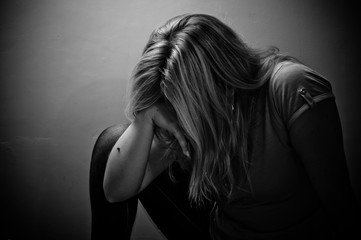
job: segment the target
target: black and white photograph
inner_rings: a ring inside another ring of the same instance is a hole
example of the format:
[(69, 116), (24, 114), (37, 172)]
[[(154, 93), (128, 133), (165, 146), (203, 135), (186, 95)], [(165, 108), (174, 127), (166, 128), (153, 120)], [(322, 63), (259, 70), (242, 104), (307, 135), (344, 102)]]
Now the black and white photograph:
[(194, 240), (332, 240), (361, 239), (361, 130), (361, 101), (359, 8), (355, 1), (288, 0), (4, 0), (0, 4), (0, 200), (0, 240)]

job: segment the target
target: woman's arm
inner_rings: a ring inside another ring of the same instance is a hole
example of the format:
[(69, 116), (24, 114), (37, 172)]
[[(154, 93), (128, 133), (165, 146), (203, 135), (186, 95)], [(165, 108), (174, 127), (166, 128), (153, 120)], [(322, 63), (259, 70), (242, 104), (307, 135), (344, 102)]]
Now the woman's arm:
[(345, 155), (343, 147), (343, 139), (341, 125), (336, 105), (333, 99), (330, 99), (319, 102), (314, 108), (310, 109), (301, 115), (294, 123), (291, 127), (290, 132), (291, 143), (300, 157), (310, 178), (312, 183), (336, 227), (338, 231), (343, 237), (355, 232), (360, 217), (359, 214), (358, 204), (353, 192), (350, 182)]
[(174, 135), (180, 144), (184, 152), (187, 151), (185, 139), (178, 126), (174, 117), (172, 117), (163, 105), (155, 105), (138, 114), (130, 125), (115, 144), (110, 153), (106, 167), (103, 185), (105, 196), (109, 202), (117, 202), (122, 201), (134, 196), (141, 191), (168, 166), (166, 162), (161, 159), (164, 151), (154, 136), (154, 124), (168, 131)]

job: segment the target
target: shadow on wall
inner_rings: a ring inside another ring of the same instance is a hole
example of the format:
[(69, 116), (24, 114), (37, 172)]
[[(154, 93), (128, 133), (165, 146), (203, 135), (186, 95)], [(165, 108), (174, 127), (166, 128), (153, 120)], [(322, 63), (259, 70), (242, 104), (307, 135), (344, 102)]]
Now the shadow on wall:
[[(358, 55), (354, 46), (358, 46), (359, 40), (353, 33), (356, 25), (351, 18), (356, 8), (349, 3), (331, 1), (326, 4), (309, 0), (302, 1), (294, 0), (289, 1), (277, 0), (251, 1), (193, 0), (178, 1), (174, 0), (139, 1), (85, 0), (61, 1), (50, 0), (4, 1), (0, 3), (0, 171), (1, 186), (4, 190), (1, 200), (0, 218), (5, 225), (5, 238), (18, 239), (90, 239), (90, 209), (88, 183), (90, 156), (97, 135), (108, 126), (126, 121), (123, 111), (126, 103), (125, 93), (127, 81), (151, 31), (157, 26), (173, 16), (190, 12), (208, 13), (218, 17), (244, 36), (246, 41), (254, 46), (278, 45), (281, 50), (299, 58), (327, 77), (333, 86), (339, 108), (344, 131), (345, 148), (349, 163), (352, 182), (360, 199), (360, 154), (358, 150), (361, 136), (358, 125), (361, 120), (358, 112), (360, 99), (358, 77)], [(162, 239), (140, 206), (133, 239)]]

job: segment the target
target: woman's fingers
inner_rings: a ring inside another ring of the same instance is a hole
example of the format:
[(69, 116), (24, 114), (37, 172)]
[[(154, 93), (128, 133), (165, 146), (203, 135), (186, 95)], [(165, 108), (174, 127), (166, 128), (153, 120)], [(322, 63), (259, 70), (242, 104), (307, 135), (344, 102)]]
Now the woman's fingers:
[(155, 110), (154, 108), (153, 122), (157, 125), (157, 126), (166, 130), (172, 134), (176, 138), (180, 145), (185, 156), (190, 157), (190, 154), (188, 148), (187, 141), (181, 129), (177, 123), (176, 119), (172, 116), (165, 106), (161, 105), (157, 105)]
[(186, 155), (189, 159), (190, 157), (190, 155), (187, 144), (187, 141), (184, 135), (181, 131), (178, 125), (178, 124), (173, 123), (172, 125), (171, 123), (171, 130), (167, 130), (169, 131), (173, 134), (179, 143), (182, 149), (184, 155)]

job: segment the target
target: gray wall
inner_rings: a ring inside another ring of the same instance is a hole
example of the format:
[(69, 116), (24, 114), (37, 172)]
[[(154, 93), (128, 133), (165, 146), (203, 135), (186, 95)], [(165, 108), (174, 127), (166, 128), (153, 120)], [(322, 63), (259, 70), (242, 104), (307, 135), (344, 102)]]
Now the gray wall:
[[(1, 1), (0, 42), (0, 80), (0, 130), (1, 186), (2, 192), (1, 217), (7, 229), (15, 229), (19, 237), (14, 239), (42, 238), (49, 239), (90, 239), (90, 208), (88, 192), (88, 176), (91, 151), (97, 135), (107, 126), (125, 121), (123, 112), (126, 101), (125, 91), (128, 78), (152, 29), (171, 17), (183, 13), (206, 13), (215, 15), (233, 27), (252, 46), (263, 47), (276, 44), (281, 50), (299, 58), (328, 78), (333, 86), (343, 125), (345, 146), (352, 182), (358, 196), (360, 196), (359, 158), (360, 128), (356, 125), (361, 122), (359, 114), (359, 60), (356, 52), (359, 42), (354, 35), (359, 26), (352, 22), (355, 6), (336, 1), (286, 0), (211, 1), (201, 0), (136, 1), (96, 0), (26, 0), (20, 1)], [(144, 212), (139, 211), (133, 238), (140, 239), (147, 234), (150, 239), (162, 238), (160, 234), (155, 230)], [(10, 214), (3, 214), (6, 209)]]

